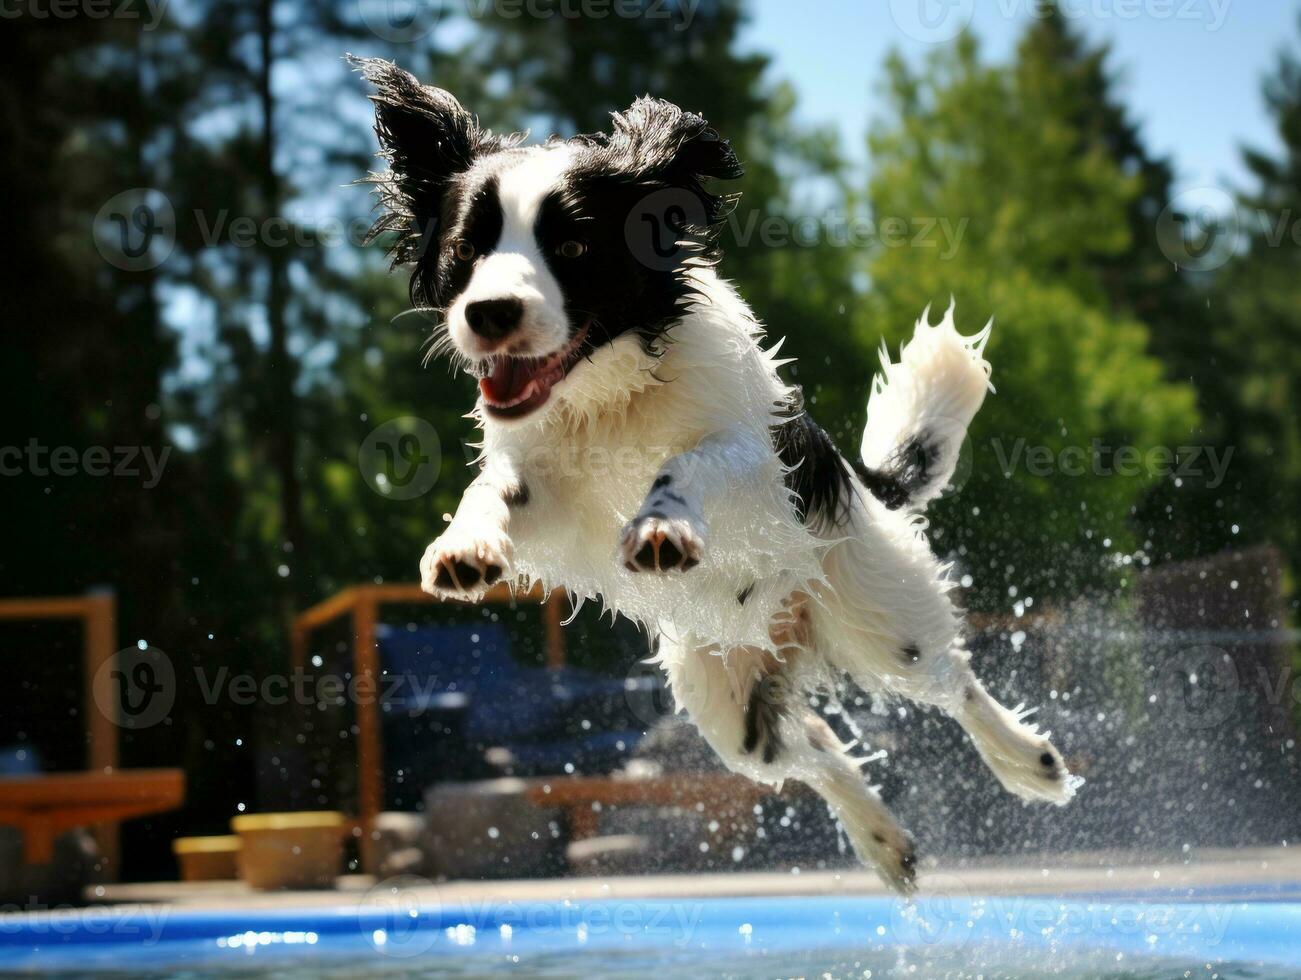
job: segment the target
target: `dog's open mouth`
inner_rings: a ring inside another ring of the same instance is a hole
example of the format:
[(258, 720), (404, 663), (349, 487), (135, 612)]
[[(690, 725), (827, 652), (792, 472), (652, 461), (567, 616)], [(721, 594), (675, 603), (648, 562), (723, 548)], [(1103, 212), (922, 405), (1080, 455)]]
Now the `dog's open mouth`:
[(499, 418), (521, 418), (541, 407), (549, 397), (553, 386), (565, 377), (581, 357), (589, 325), (585, 324), (564, 349), (545, 357), (529, 358), (502, 356), (493, 358), (487, 366), (488, 374), (480, 379), (480, 390), (485, 408), (490, 415)]

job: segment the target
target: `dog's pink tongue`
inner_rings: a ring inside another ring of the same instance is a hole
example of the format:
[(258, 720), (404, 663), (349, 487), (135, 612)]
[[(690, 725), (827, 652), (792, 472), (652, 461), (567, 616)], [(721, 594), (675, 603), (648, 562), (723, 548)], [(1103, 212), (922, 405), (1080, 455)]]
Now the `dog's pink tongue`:
[(519, 395), (531, 379), (533, 374), (518, 361), (512, 358), (501, 358), (494, 362), (491, 373), (480, 381), (481, 391), (490, 402), (503, 403), (510, 401)]

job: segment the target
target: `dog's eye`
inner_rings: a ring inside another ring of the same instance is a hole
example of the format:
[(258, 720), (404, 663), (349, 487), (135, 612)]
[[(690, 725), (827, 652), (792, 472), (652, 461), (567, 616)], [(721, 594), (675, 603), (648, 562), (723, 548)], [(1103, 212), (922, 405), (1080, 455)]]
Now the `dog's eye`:
[(557, 249), (557, 253), (562, 257), (568, 259), (573, 259), (583, 256), (587, 251), (587, 245), (583, 242), (576, 240), (569, 240), (562, 243)]
[(456, 258), (462, 261), (468, 261), (474, 258), (476, 251), (474, 245), (466, 239), (457, 239), (453, 244), (452, 250)]

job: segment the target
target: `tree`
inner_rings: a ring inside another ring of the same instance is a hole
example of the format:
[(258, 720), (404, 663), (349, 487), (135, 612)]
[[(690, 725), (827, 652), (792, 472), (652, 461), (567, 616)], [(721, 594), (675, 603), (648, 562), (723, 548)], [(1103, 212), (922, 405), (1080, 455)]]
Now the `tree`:
[(1301, 63), (1294, 49), (1280, 52), (1273, 73), (1264, 80), (1263, 95), (1283, 149), (1276, 156), (1259, 149), (1244, 149), (1244, 158), (1257, 186), (1242, 194), (1238, 214), (1244, 217), (1245, 246), (1206, 294), (1217, 313), (1207, 352), (1217, 371), (1215, 392), (1226, 443), (1236, 448), (1237, 491), (1222, 502), (1220, 517), (1244, 542), (1273, 541), (1292, 557), (1293, 574), (1300, 572), (1298, 526), (1301, 512), (1301, 430), (1296, 407), (1301, 401), (1301, 245), (1294, 234), (1301, 207)]
[(1209, 342), (1218, 313), (1213, 279), (1195, 269), (1183, 268), (1162, 248), (1163, 216), (1179, 210), (1171, 162), (1151, 155), (1140, 130), (1115, 92), (1118, 74), (1111, 69), (1111, 46), (1091, 43), (1067, 19), (1056, 0), (1039, 0), (1035, 18), (1019, 45), (1015, 69), (1023, 78), (1023, 89), (1036, 92), (1057, 117), (1070, 121), (1080, 154), (1099, 152), (1135, 183), (1125, 208), (1128, 236), (1125, 246), (1086, 257), (1111, 310), (1142, 320), (1149, 329), (1149, 350), (1162, 361), (1167, 379), (1191, 382), (1196, 389), (1200, 419), (1182, 443), (1227, 461), (1222, 483), (1213, 476), (1163, 479), (1154, 483), (1139, 504), (1134, 522), (1156, 546), (1152, 558), (1166, 560), (1209, 554), (1240, 543), (1227, 516), (1237, 508), (1225, 504), (1242, 496), (1245, 475), (1227, 438), (1222, 409), (1224, 398), (1224, 365)]
[(1086, 256), (1111, 307), (1131, 314), (1149, 324), (1154, 352), (1168, 364), (1170, 378), (1185, 380), (1205, 367), (1199, 355), (1204, 318), (1188, 318), (1200, 305), (1181, 272), (1162, 252), (1155, 232), (1159, 216), (1171, 201), (1174, 174), (1169, 160), (1153, 156), (1144, 142), (1140, 128), (1116, 94), (1117, 73), (1110, 67), (1112, 52), (1108, 43), (1091, 44), (1067, 19), (1056, 0), (1039, 0), (1035, 17), (1019, 44), (1014, 68), (1021, 90), (1033, 94), (1051, 114), (1069, 124), (1079, 153), (1100, 153), (1133, 183), (1123, 211), (1129, 238), (1123, 248), (1107, 248)]
[(893, 218), (910, 225), (938, 220), (961, 232), (960, 245), (949, 259), (938, 247), (877, 248), (868, 265), (873, 289), (858, 331), (866, 339), (882, 329), (893, 343), (903, 338), (923, 306), (956, 297), (959, 322), (969, 334), (993, 316), (997, 321), (988, 351), (999, 393), (988, 400), (972, 428), (973, 468), (965, 487), (934, 510), (932, 536), (939, 551), (948, 550), (974, 577), (973, 606), (999, 608), (1012, 597), (1067, 598), (1086, 588), (1115, 584), (1115, 569), (1145, 557), (1151, 545), (1136, 539), (1128, 518), (1159, 469), (1161, 447), (1177, 445), (1197, 421), (1191, 387), (1166, 380), (1161, 363), (1149, 354), (1149, 327), (1112, 301), (1108, 269), (1130, 245), (1131, 208), (1142, 187), (1103, 145), (1082, 135), (1080, 117), (1030, 45), (1011, 67), (984, 65), (975, 41), (966, 35), (914, 73), (896, 56), (888, 64), (889, 117), (875, 127), (870, 143), (874, 169), (868, 192), (878, 223)]

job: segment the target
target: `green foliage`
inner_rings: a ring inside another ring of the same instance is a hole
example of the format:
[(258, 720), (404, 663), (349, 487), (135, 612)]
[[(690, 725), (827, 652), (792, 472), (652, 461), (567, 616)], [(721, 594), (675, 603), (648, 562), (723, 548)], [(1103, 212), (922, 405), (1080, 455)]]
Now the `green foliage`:
[[(896, 56), (889, 65), (887, 98), (891, 113), (871, 134), (874, 172), (867, 192), (878, 223), (897, 218), (912, 226), (938, 218), (962, 233), (960, 246), (950, 258), (935, 248), (878, 248), (870, 258), (871, 287), (857, 331), (865, 344), (880, 330), (893, 345), (905, 337), (922, 307), (954, 297), (964, 332), (973, 332), (992, 314), (996, 325), (987, 351), (999, 393), (989, 398), (972, 428), (973, 471), (962, 490), (935, 509), (934, 534), (941, 550), (947, 546), (976, 579), (972, 605), (989, 608), (1005, 604), (1009, 586), (1041, 598), (1068, 598), (1084, 588), (1115, 584), (1116, 556), (1134, 552), (1138, 544), (1128, 518), (1156, 476), (1152, 449), (1181, 445), (1197, 419), (1192, 388), (1164, 380), (1162, 364), (1149, 354), (1149, 328), (1111, 300), (1099, 259), (1120, 259), (1131, 247), (1127, 210), (1141, 189), (1106, 149), (1076, 122), (1081, 95), (1028, 45), (1010, 67), (984, 64), (973, 38), (964, 37), (913, 72)], [(1129, 477), (1096, 471), (1132, 469), (1095, 448), (1095, 437), (1103, 447), (1134, 447), (1139, 456)]]
[(1240, 524), (1250, 540), (1274, 540), (1293, 556), (1293, 574), (1301, 551), (1301, 428), (1296, 407), (1301, 403), (1301, 248), (1295, 233), (1301, 210), (1301, 63), (1293, 51), (1284, 51), (1263, 87), (1265, 103), (1275, 123), (1282, 151), (1276, 156), (1251, 148), (1244, 156), (1257, 185), (1243, 194), (1238, 208), (1247, 238), (1244, 248), (1206, 292), (1218, 315), (1208, 338), (1208, 354), (1217, 371), (1211, 389), (1226, 442), (1236, 448), (1241, 491), (1222, 520)]

